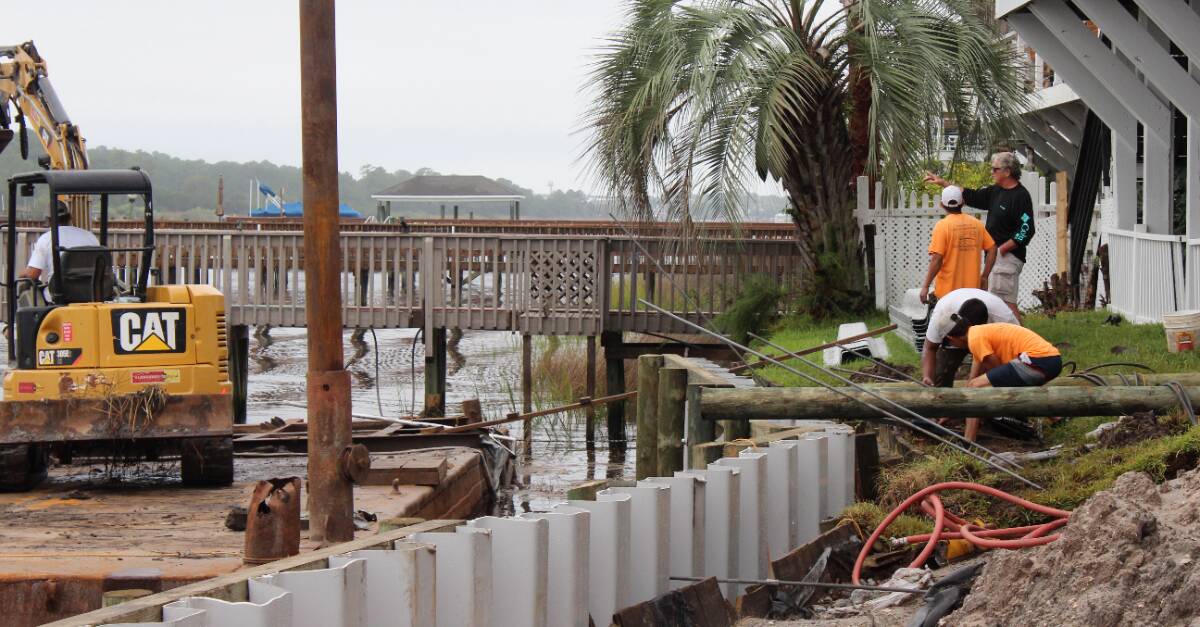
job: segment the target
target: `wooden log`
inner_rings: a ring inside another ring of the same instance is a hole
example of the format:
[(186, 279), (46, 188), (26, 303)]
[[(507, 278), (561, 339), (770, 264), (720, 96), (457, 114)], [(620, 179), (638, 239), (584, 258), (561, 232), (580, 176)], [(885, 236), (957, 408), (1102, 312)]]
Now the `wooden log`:
[(663, 355), (643, 355), (638, 358), (638, 392), (636, 408), (636, 428), (635, 475), (638, 480), (657, 474), (658, 464), (657, 455), (658, 449), (658, 432), (657, 405), (659, 398), (659, 374), (664, 362)]
[[(1156, 386), (1171, 382), (1176, 382), (1186, 387), (1195, 386), (1200, 386), (1200, 372), (1162, 373), (1137, 372), (1124, 374), (1124, 376), (1113, 374), (1094, 374), (1108, 386), (1139, 385)], [(1096, 383), (1091, 380), (1091, 375), (1087, 378), (1063, 375), (1046, 384), (1049, 387), (1096, 387)], [(871, 389), (884, 388), (901, 388), (918, 389), (917, 384), (906, 382), (896, 383), (866, 384), (864, 387)], [(955, 382), (955, 387), (965, 387), (966, 381), (960, 380)]]
[(659, 372), (657, 408), (657, 476), (670, 477), (677, 471), (683, 470), (683, 444), (685, 413), (685, 405), (688, 382), (688, 370), (679, 368), (662, 368)]
[[(1172, 390), (1159, 386), (1121, 386), (1089, 388), (1067, 386), (1015, 388), (874, 388), (875, 393), (920, 415), (930, 417), (1060, 416), (1098, 416), (1121, 415), (1141, 411), (1169, 411), (1179, 404)], [(701, 394), (701, 415), (704, 420), (829, 419), (880, 419), (884, 417), (880, 411), (868, 407), (867, 402), (907, 420), (912, 417), (865, 393), (849, 388), (840, 389), (845, 395), (821, 388), (737, 388), (731, 389), (704, 389)], [(1184, 387), (1193, 404), (1200, 405), (1200, 386)]]

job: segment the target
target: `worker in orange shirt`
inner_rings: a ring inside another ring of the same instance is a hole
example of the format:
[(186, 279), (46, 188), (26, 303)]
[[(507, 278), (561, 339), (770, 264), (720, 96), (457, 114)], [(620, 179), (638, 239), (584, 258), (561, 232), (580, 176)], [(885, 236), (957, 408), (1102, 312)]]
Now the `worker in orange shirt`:
[[(1008, 323), (974, 324), (985, 320), (969, 320), (960, 314), (954, 328), (947, 334), (947, 341), (953, 345), (967, 348), (974, 359), (967, 387), (1032, 387), (1041, 386), (1057, 377), (1062, 371), (1061, 354), (1056, 347), (1028, 328)], [(980, 418), (967, 418), (965, 434), (968, 440), (974, 441), (980, 427)]]
[[(942, 190), (940, 203), (947, 215), (935, 225), (929, 247), (930, 260), (927, 272), (920, 290), (921, 303), (929, 303), (928, 293), (932, 282), (935, 299), (961, 288), (972, 288), (987, 289), (987, 280), (995, 261), (995, 242), (978, 219), (962, 213), (964, 202), (962, 187), (948, 186)], [(981, 272), (980, 265), (982, 253), (986, 253)]]

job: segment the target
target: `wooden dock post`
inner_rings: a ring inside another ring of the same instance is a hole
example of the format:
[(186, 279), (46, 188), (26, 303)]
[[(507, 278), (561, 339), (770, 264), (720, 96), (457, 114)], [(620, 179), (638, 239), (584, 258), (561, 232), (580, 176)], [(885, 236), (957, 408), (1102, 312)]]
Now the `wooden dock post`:
[(701, 390), (703, 386), (696, 384), (690, 384), (687, 388), (687, 401), (686, 405), (687, 419), (687, 440), (686, 444), (688, 465), (688, 469), (701, 470), (707, 468), (708, 464), (716, 460), (720, 452), (716, 447), (705, 449), (699, 446), (715, 441), (715, 422), (701, 419)]
[[(532, 336), (528, 334), (522, 334), (521, 357), (521, 389), (522, 413), (532, 413)], [(527, 460), (531, 457), (532, 449), (532, 434), (533, 428), (532, 419), (526, 419), (523, 424), (523, 435), (524, 453)]]
[[(623, 342), (621, 332), (603, 331), (601, 337), (601, 343), (605, 348), (606, 380), (606, 395), (610, 396), (625, 393), (625, 371), (623, 358), (619, 356), (619, 349)], [(607, 409), (607, 424), (610, 461), (621, 461), (625, 459), (626, 446), (625, 423), (625, 400), (609, 402)], [(618, 356), (610, 357), (608, 347), (615, 347)]]
[(247, 419), (249, 331), (247, 325), (233, 325), (228, 328), (227, 335), (227, 345), (228, 371), (232, 386), (233, 418), (234, 424), (246, 424)]
[(688, 382), (688, 369), (665, 367), (658, 371), (657, 410), (657, 476), (670, 477), (677, 471), (683, 470), (683, 444), (686, 401)]
[(447, 332), (445, 328), (433, 328), (426, 338), (425, 371), (425, 404), (422, 415), (426, 417), (439, 417), (445, 415), (446, 377), (447, 355)]
[[(585, 378), (586, 394), (589, 399), (596, 398), (596, 359), (597, 355), (596, 336), (590, 334), (586, 339), (586, 363)], [(585, 408), (586, 422), (585, 440), (586, 444), (586, 451), (589, 459), (594, 458), (595, 448), (595, 404), (590, 404)]]
[(638, 392), (636, 410), (635, 476), (639, 480), (656, 475), (658, 471), (658, 415), (657, 405), (659, 401), (659, 373), (665, 360), (662, 355), (641, 355), (638, 359)]

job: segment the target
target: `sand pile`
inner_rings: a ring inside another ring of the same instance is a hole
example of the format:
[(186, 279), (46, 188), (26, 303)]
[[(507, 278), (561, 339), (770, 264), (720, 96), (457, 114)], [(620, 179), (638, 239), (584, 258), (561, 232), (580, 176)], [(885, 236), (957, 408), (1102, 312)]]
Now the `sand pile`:
[(1143, 472), (1122, 475), (1111, 489), (1094, 495), (1075, 511), (1061, 539), (1048, 545), (1016, 551), (994, 551), (960, 610), (943, 620), (942, 624), (960, 626), (1031, 625), (1177, 625), (1200, 624), (1200, 522), (1200, 471), (1193, 470), (1157, 487)]

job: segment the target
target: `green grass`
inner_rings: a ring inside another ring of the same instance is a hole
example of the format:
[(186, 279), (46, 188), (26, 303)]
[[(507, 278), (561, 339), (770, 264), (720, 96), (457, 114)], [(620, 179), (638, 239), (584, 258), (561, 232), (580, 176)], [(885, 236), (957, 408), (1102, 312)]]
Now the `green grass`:
[[(927, 448), (925, 454), (882, 471), (879, 503), (857, 503), (843, 513), (869, 533), (888, 510), (921, 488), (944, 481), (969, 481), (997, 487), (1033, 501), (1064, 509), (1074, 509), (1094, 493), (1109, 488), (1120, 474), (1131, 471), (1147, 472), (1158, 483), (1196, 466), (1200, 456), (1200, 426), (1191, 426), (1178, 414), (1159, 418), (1173, 425), (1174, 434), (1113, 448), (1088, 448), (1087, 432), (1115, 417), (1070, 418), (1046, 427), (1043, 434), (1045, 448), (1061, 444), (1064, 452), (1056, 459), (1026, 464), (1021, 474), (1046, 488), (1034, 490), (970, 457), (942, 446)], [(1074, 362), (1079, 370), (1115, 362), (1131, 362), (1146, 365), (1161, 373), (1200, 371), (1200, 352), (1168, 354), (1162, 325), (1104, 324), (1110, 313), (1103, 311), (1061, 313), (1052, 318), (1039, 313), (1025, 316), (1025, 324), (1059, 347), (1065, 361)], [(943, 493), (947, 507), (967, 517), (1003, 526), (1028, 524), (1042, 519), (1023, 509), (971, 492)], [(775, 323), (770, 340), (794, 351), (836, 340), (838, 323), (817, 323), (805, 317), (790, 317)], [(919, 355), (894, 333), (886, 334), (892, 363), (919, 366)], [(805, 386), (813, 384), (774, 365), (760, 370), (769, 380), (784, 386)], [(904, 516), (887, 534), (893, 536), (920, 533), (929, 527), (923, 516)], [(885, 313), (874, 312), (863, 317), (869, 329), (889, 324)], [(1101, 369), (1100, 373), (1135, 373), (1138, 368), (1124, 366)], [(870, 363), (861, 360), (844, 366), (849, 369), (863, 369)], [(808, 374), (817, 372), (793, 359), (796, 366)], [(833, 378), (822, 374), (821, 380), (838, 386)], [(821, 354), (815, 353), (808, 359), (821, 364)], [(771, 355), (778, 352), (755, 345)]]
[[(1110, 362), (1134, 362), (1143, 364), (1163, 373), (1200, 370), (1200, 352), (1195, 351), (1172, 354), (1167, 351), (1165, 333), (1161, 324), (1137, 325), (1127, 322), (1114, 326), (1102, 323), (1110, 314), (1106, 311), (1060, 313), (1052, 319), (1040, 314), (1026, 315), (1025, 324), (1050, 342), (1060, 346), (1064, 361), (1074, 361), (1083, 369)], [(1135, 368), (1122, 368), (1123, 372), (1136, 372)], [(1111, 373), (1119, 370), (1107, 369), (1100, 372)]]
[[(775, 324), (769, 338), (772, 342), (792, 351), (797, 351), (837, 340), (837, 331), (840, 324), (847, 321), (818, 323), (804, 316), (793, 316), (781, 320)], [(892, 331), (885, 335), (890, 354), (888, 362), (919, 367), (919, 356), (915, 349)], [(778, 366), (771, 365), (758, 370), (765, 378), (779, 385), (804, 387), (817, 385)], [(794, 359), (784, 362), (799, 370), (831, 385), (842, 385), (836, 379)], [(890, 324), (885, 312), (872, 311), (861, 318), (870, 330)], [(872, 365), (868, 361), (858, 360), (846, 364), (842, 367), (849, 370), (857, 370)], [(777, 355), (778, 351), (756, 341), (752, 347), (769, 355)], [(809, 355), (805, 358), (819, 365), (823, 365), (823, 355), (819, 352)]]

